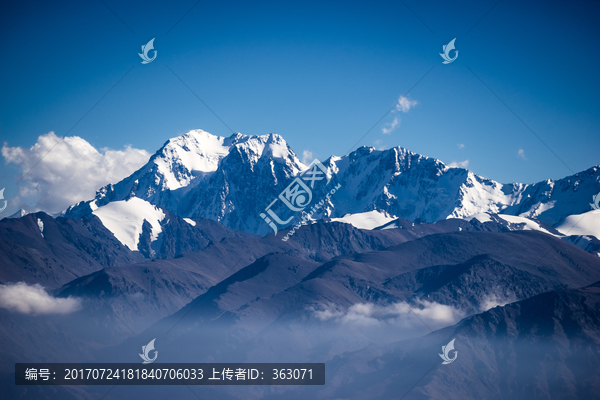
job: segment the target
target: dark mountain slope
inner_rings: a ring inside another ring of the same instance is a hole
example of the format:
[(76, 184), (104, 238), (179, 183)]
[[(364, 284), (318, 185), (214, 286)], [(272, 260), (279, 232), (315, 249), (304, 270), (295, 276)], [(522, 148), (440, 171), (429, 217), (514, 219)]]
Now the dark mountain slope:
[[(186, 358), (190, 348), (198, 350), (197, 357), (205, 357), (215, 352), (276, 354), (290, 344), (282, 332), (295, 324), (300, 331), (313, 324), (339, 328), (334, 317), (321, 321), (315, 316), (328, 310), (333, 316), (342, 315), (355, 305), (371, 303), (380, 307), (391, 307), (406, 302), (417, 310), (430, 307), (424, 300), (449, 307), (444, 310), (454, 314), (448, 319), (431, 317), (430, 323), (433, 328), (446, 325), (458, 316), (476, 312), (494, 305), (494, 301), (504, 303), (511, 298), (518, 300), (550, 290), (563, 289), (600, 278), (600, 260), (574, 246), (545, 234), (529, 231), (519, 232), (474, 234), (466, 232), (432, 235), (381, 251), (337, 257), (319, 266), (301, 269), (295, 276), (296, 283), (278, 275), (286, 273), (292, 262), (276, 262), (278, 256), (268, 256), (241, 270), (209, 290), (174, 314), (158, 322), (126, 345), (160, 336), (168, 342), (163, 344), (173, 356)], [(301, 352), (311, 360), (320, 355), (307, 350), (322, 347), (320, 343), (307, 339), (303, 345), (297, 344), (292, 353)], [(199, 337), (214, 342), (214, 346), (200, 348), (194, 343)], [(227, 342), (229, 334), (234, 335), (238, 348)], [(164, 336), (176, 324), (175, 330)], [(549, 253), (540, 261), (545, 251)], [(264, 267), (267, 259), (269, 268)]]
[[(121, 244), (102, 224), (96, 217), (77, 219), (59, 218), (55, 219), (42, 212), (20, 218), (0, 220), (0, 282), (18, 282), (37, 283), (51, 287), (56, 287), (78, 277), (104, 268), (133, 263), (142, 259)], [(43, 232), (40, 231), (40, 223), (43, 227)]]
[[(173, 259), (158, 259), (121, 267), (104, 269), (71, 281), (55, 292), (62, 297), (72, 296), (90, 298), (81, 314), (82, 321), (92, 317), (102, 319), (106, 325), (122, 326), (112, 315), (105, 315), (106, 305), (98, 301), (97, 295), (121, 317), (130, 321), (131, 328), (137, 332), (146, 328), (151, 324), (173, 313), (223, 279), (269, 253), (284, 253), (302, 259), (323, 262), (337, 256), (378, 250), (426, 235), (431, 232), (456, 231), (461, 225), (466, 230), (493, 229), (498, 227), (491, 223), (481, 224), (476, 221), (449, 220), (436, 224), (410, 225), (403, 229), (392, 229), (377, 231), (360, 230), (343, 223), (319, 223), (301, 227), (287, 243), (280, 240), (281, 236), (268, 235), (262, 238), (241, 232), (239, 237), (233, 234), (215, 242), (210, 240), (203, 251), (186, 253)], [(213, 239), (223, 232), (210, 226), (218, 223), (208, 220), (198, 221), (201, 228), (193, 239), (200, 245), (202, 237), (208, 232)], [(280, 291), (288, 287), (281, 286)], [(166, 239), (172, 235), (166, 234)]]

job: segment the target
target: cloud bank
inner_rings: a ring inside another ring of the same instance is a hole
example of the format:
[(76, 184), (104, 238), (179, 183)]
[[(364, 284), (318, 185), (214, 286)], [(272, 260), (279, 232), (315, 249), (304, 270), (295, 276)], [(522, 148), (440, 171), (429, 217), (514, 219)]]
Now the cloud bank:
[[(393, 113), (397, 112), (401, 112), (406, 113), (418, 103), (416, 100), (411, 100), (401, 95), (395, 107), (392, 111)], [(392, 122), (384, 125), (382, 128), (382, 134), (389, 134), (397, 128), (402, 120), (398, 116), (394, 116), (394, 118)]]
[(13, 311), (25, 314), (39, 315), (44, 314), (66, 314), (76, 311), (82, 307), (79, 299), (70, 297), (66, 298), (56, 298), (49, 295), (40, 284), (35, 284), (31, 286), (23, 282), (12, 284), (0, 285), (0, 307)]
[(420, 300), (414, 305), (410, 305), (405, 302), (401, 302), (383, 306), (372, 303), (358, 303), (351, 306), (345, 311), (327, 309), (321, 310), (312, 310), (316, 318), (322, 321), (333, 320), (341, 324), (345, 324), (372, 327), (386, 325), (397, 325), (407, 327), (422, 323), (415, 318), (414, 314), (425, 323), (432, 323), (446, 326), (454, 324), (464, 317), (464, 313), (450, 306), (424, 300)]
[(62, 140), (51, 131), (47, 134), (39, 136), (36, 144), (28, 149), (21, 147), (9, 147), (5, 142), (1, 152), (7, 164), (12, 163), (18, 165), (26, 176), (19, 184), (19, 197), (22, 203), (33, 202), (36, 208), (50, 213), (59, 212), (80, 201), (93, 198), (97, 189), (109, 183), (115, 183), (128, 176), (147, 162), (150, 156), (148, 152), (128, 146), (123, 150), (102, 149), (98, 150), (85, 140), (77, 136), (67, 137)]

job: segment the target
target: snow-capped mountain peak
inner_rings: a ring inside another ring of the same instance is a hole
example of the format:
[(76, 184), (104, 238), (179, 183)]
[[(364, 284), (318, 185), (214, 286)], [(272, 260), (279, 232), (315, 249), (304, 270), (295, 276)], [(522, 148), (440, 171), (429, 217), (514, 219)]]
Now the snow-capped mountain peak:
[[(418, 154), (400, 147), (382, 150), (364, 146), (347, 155), (322, 160), (328, 176), (340, 189), (311, 218), (336, 218), (375, 211), (390, 218), (401, 218), (417, 222), (433, 222), (448, 218), (466, 218), (484, 213), (513, 215), (524, 218), (534, 218), (556, 227), (570, 215), (588, 212), (592, 195), (600, 191), (600, 168), (595, 167), (557, 181), (547, 180), (534, 184), (502, 184), (463, 168), (451, 168), (439, 160)], [(271, 232), (271, 228), (259, 216), (295, 178), (307, 169), (282, 137), (277, 134), (250, 136), (236, 133), (228, 137), (218, 137), (202, 130), (194, 130), (167, 141), (151, 158), (146, 165), (119, 183), (108, 185), (98, 191), (95, 199), (75, 205), (67, 210), (66, 217), (78, 217), (90, 214), (112, 202), (137, 198), (183, 218), (205, 218), (215, 220), (230, 228), (263, 234)], [(313, 189), (312, 198), (319, 202), (331, 188), (318, 186)], [(302, 213), (296, 213), (292, 224), (300, 220)]]
[(157, 154), (151, 160), (157, 167), (157, 172), (163, 176), (166, 186), (170, 190), (175, 190), (188, 185), (194, 177), (195, 173), (210, 173), (216, 171), (222, 158), (228, 154), (232, 144), (239, 138), (235, 134), (228, 138), (216, 136), (202, 130), (194, 130), (185, 134), (169, 140)]
[(224, 209), (223, 196), (232, 181), (244, 177), (237, 186), (244, 184), (250, 185), (258, 172), (267, 191), (273, 194), (279, 182), (284, 182), (306, 168), (281, 136), (273, 133), (260, 136), (251, 136), (235, 133), (229, 137), (220, 137), (201, 130), (193, 130), (187, 133), (168, 140), (150, 159), (143, 167), (118, 183), (107, 185), (99, 190), (93, 200), (82, 202), (69, 208), (66, 212), (67, 217), (79, 217), (87, 215), (112, 202), (128, 200), (135, 197), (162, 208), (182, 217), (201, 217), (213, 219), (222, 222), (235, 207), (230, 206), (235, 202), (229, 201), (229, 210)]

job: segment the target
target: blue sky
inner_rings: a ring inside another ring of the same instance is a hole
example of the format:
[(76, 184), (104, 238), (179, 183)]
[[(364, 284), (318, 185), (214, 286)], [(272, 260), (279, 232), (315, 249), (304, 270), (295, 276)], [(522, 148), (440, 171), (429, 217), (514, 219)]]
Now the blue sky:
[[(0, 66), (0, 140), (9, 146), (30, 148), (40, 136), (54, 130), (57, 136), (79, 136), (97, 148), (123, 149), (127, 145), (154, 153), (168, 138), (199, 128), (224, 137), (232, 133), (186, 88), (173, 71), (232, 129), (251, 136), (279, 132), (300, 156), (305, 149), (320, 159), (344, 154), (412, 87), (407, 99), (418, 102), (407, 111), (388, 115), (359, 144), (380, 148), (401, 147), (450, 163), (468, 161), (468, 169), (498, 181), (531, 183), (548, 178), (557, 179), (600, 163), (598, 58), (600, 3), (588, 2), (448, 1), (356, 1), (334, 2), (319, 1), (285, 2), (199, 1), (182, 1), (123, 2), (94, 0), (87, 2), (18, 2), (2, 5), (0, 20), (2, 59)], [(0, 183), (8, 200), (18, 194), (15, 177), (22, 171), (14, 164), (2, 165)], [(442, 46), (455, 37), (459, 56), (452, 64), (442, 65)], [(137, 54), (151, 38), (158, 53), (155, 61), (144, 66)], [(381, 131), (399, 117), (397, 128), (387, 135)]]

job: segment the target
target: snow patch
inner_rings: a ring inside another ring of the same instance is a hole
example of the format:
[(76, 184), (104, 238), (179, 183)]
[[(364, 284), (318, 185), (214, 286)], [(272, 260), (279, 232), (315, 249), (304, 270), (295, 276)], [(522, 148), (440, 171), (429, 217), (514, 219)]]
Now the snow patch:
[(353, 214), (347, 214), (340, 218), (333, 218), (330, 220), (350, 224), (359, 229), (366, 229), (371, 230), (395, 220), (398, 217), (391, 217), (387, 213), (374, 210), (368, 212)]
[(21, 209), (19, 210), (13, 214), (7, 217), (4, 218), (7, 218), (13, 219), (16, 218), (20, 218), (29, 214), (30, 213), (23, 209)]
[(543, 228), (537, 223), (527, 218), (509, 215), (503, 214), (498, 214), (499, 217), (512, 224), (525, 224), (523, 230), (534, 230), (543, 232), (551, 235), (556, 237), (558, 236)]
[(482, 223), (489, 222), (493, 221), (488, 213), (479, 213), (463, 218), (464, 220), (470, 221), (473, 219), (475, 219)]
[(93, 211), (93, 214), (97, 216), (102, 222), (105, 227), (112, 232), (119, 241), (133, 251), (138, 251), (139, 238), (142, 231), (144, 220), (148, 222), (151, 226), (151, 241), (155, 241), (162, 230), (160, 222), (166, 217), (162, 210), (146, 201), (136, 197), (133, 197), (128, 200), (112, 202)]
[(40, 231), (41, 236), (44, 237), (43, 233), (44, 227), (43, 221), (42, 220), (38, 218), (37, 220), (37, 224)]
[(183, 218), (184, 221), (193, 226), (196, 226), (196, 222), (193, 220), (189, 218)]
[(270, 151), (274, 158), (278, 158), (282, 160), (285, 160), (289, 155), (289, 153), (286, 142), (280, 142), (278, 143), (269, 143), (268, 147)]
[(566, 218), (562, 223), (555, 227), (560, 232), (567, 236), (576, 235), (581, 235), (594, 236), (600, 240), (600, 210), (594, 210), (581, 214), (571, 215)]
[(531, 207), (529, 211), (520, 214), (519, 216), (523, 217), (527, 217), (531, 218), (536, 217), (549, 210), (553, 208), (556, 202), (556, 201), (552, 200), (545, 203), (541, 202), (536, 203), (535, 205)]
[(379, 229), (383, 230), (392, 229), (396, 229), (401, 228), (403, 227), (399, 226), (397, 222), (394, 222), (379, 228)]

